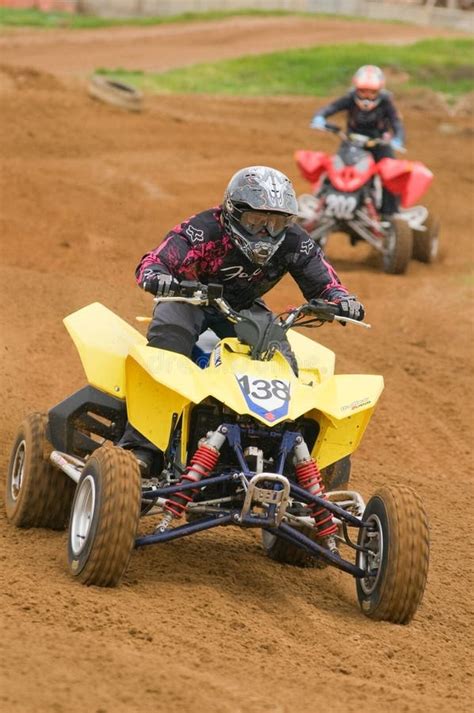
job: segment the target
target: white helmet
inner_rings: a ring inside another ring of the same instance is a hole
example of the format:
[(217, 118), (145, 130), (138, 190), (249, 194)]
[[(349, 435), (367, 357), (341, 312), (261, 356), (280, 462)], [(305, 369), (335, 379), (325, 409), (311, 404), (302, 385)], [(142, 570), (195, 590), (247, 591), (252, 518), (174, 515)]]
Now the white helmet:
[(381, 92), (385, 86), (385, 77), (383, 71), (378, 67), (374, 65), (364, 65), (357, 70), (352, 79), (352, 81), (355, 101), (359, 108), (365, 111), (371, 111), (380, 103), (382, 96)]

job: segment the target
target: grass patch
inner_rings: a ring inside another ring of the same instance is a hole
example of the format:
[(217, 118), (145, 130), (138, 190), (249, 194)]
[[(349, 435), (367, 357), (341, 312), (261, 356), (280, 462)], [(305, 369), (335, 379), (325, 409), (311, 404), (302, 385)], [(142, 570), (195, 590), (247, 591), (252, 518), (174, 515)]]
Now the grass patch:
[[(197, 65), (168, 71), (161, 74), (100, 69), (100, 73), (113, 75), (145, 91), (160, 93), (172, 92), (187, 93), (208, 93), (238, 95), (299, 95), (326, 96), (347, 90), (355, 67), (368, 63), (378, 64), (388, 72), (391, 89), (423, 87), (449, 95), (458, 96), (474, 89), (474, 40), (470, 38), (424, 40), (408, 46), (391, 46), (364, 44), (332, 45), (301, 49)], [(390, 81), (390, 76), (404, 78), (401, 82)]]

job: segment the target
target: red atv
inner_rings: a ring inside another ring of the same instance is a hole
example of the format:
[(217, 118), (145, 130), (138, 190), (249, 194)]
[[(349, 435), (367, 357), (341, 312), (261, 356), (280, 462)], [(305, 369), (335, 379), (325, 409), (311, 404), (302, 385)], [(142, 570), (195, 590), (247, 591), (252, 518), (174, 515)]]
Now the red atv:
[[(312, 184), (313, 193), (299, 196), (299, 221), (317, 243), (324, 248), (331, 233), (342, 232), (347, 234), (352, 245), (364, 239), (382, 255), (384, 272), (394, 274), (405, 273), (411, 257), (430, 264), (438, 253), (438, 223), (429, 213), (426, 207), (413, 205), (432, 183), (433, 175), (421, 162), (384, 158), (376, 163), (369, 149), (377, 145), (390, 143), (382, 139), (375, 139), (359, 134), (346, 134), (337, 126), (327, 123), (324, 129), (341, 137), (342, 141), (337, 153), (332, 155), (319, 151), (298, 150), (295, 154), (296, 162), (303, 176)], [(383, 187), (400, 196), (401, 206), (399, 213), (386, 219), (380, 214)]]

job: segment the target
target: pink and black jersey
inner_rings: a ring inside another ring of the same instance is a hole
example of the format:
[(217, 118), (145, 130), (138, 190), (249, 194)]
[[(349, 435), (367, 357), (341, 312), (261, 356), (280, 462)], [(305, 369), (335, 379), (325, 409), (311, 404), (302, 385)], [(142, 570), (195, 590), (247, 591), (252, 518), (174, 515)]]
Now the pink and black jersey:
[(253, 264), (232, 242), (221, 222), (221, 206), (196, 214), (173, 228), (157, 248), (143, 256), (136, 270), (137, 283), (141, 286), (154, 273), (170, 274), (178, 280), (194, 280), (204, 283), (219, 283), (223, 285), (225, 298), (235, 310), (249, 308), (255, 300), (265, 294), (289, 272), (297, 283), (306, 299), (321, 298), (330, 300), (344, 297), (349, 293), (341, 283), (334, 270), (325, 259), (321, 250), (298, 224), (293, 224), (287, 229), (285, 239), (267, 264), (260, 266)]

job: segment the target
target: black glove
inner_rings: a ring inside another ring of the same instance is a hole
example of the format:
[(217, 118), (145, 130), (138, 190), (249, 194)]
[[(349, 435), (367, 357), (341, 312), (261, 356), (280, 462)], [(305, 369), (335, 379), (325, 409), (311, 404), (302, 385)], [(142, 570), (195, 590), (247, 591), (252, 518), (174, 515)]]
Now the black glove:
[(147, 275), (146, 273), (141, 284), (144, 290), (149, 292), (158, 297), (170, 297), (176, 294), (179, 288), (180, 283), (172, 275), (164, 273), (159, 273), (150, 271)]
[(363, 305), (352, 295), (346, 296), (337, 301), (338, 313), (340, 317), (345, 317), (359, 321), (364, 320), (365, 312)]

